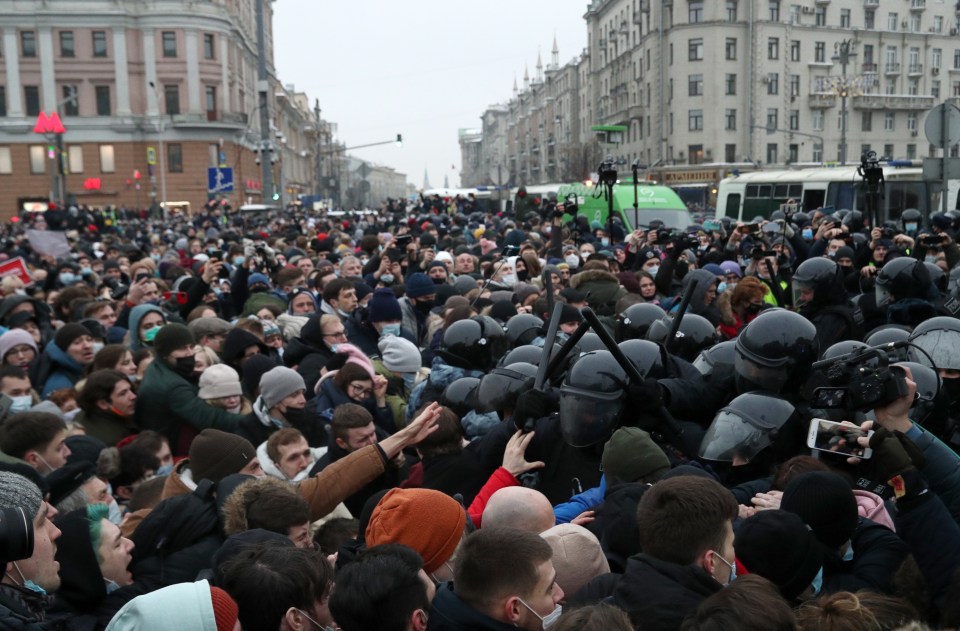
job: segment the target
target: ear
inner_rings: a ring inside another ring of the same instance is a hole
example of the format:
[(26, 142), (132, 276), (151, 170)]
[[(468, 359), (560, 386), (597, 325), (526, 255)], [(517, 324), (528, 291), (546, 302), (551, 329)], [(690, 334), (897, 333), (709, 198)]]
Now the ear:
[(302, 617), (296, 609), (291, 606), (285, 613), (282, 619), (281, 629), (293, 631), (301, 631), (304, 627), (301, 620)]
[(336, 438), (335, 441), (336, 445), (345, 450), (349, 451), (349, 447), (347, 443), (342, 439), (340, 438)]
[(502, 607), (501, 611), (503, 615), (503, 618), (507, 623), (516, 625), (520, 619), (524, 608), (520, 601), (519, 597), (515, 596), (511, 596), (504, 601), (501, 606)]
[(119, 486), (114, 489), (115, 496), (125, 501), (129, 501), (132, 497), (132, 492), (130, 486)]
[(100, 400), (96, 401), (96, 406), (101, 410), (105, 411), (109, 411), (110, 407), (109, 403), (104, 400)]
[(708, 549), (699, 556), (695, 563), (712, 575), (714, 575), (715, 566), (717, 562), (712, 550)]
[(36, 470), (42, 464), (39, 454), (35, 451), (29, 451), (23, 456), (23, 460)]
[(427, 627), (428, 617), (427, 613), (422, 609), (416, 609), (411, 615), (409, 628), (415, 631), (425, 631), (426, 627)]

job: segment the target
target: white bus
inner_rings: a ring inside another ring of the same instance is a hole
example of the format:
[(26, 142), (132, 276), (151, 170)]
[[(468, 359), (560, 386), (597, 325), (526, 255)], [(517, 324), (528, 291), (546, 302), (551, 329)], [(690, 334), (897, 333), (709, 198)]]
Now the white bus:
[[(866, 211), (866, 192), (855, 166), (785, 170), (762, 170), (726, 178), (720, 181), (717, 199), (717, 217), (728, 216), (737, 220), (750, 221), (758, 217), (767, 218), (789, 200), (793, 200), (800, 211), (809, 212), (825, 207)], [(921, 168), (883, 165), (884, 185), (878, 209), (879, 221), (897, 220), (905, 208), (917, 208), (926, 217), (939, 209), (939, 185), (924, 181)]]

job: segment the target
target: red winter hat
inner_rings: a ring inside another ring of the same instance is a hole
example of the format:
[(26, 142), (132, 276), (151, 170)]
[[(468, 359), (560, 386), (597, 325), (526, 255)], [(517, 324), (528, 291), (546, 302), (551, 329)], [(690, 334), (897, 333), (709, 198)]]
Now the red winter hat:
[(238, 606), (228, 593), (218, 587), (210, 586), (211, 598), (216, 624), (217, 631), (233, 631), (238, 619)]

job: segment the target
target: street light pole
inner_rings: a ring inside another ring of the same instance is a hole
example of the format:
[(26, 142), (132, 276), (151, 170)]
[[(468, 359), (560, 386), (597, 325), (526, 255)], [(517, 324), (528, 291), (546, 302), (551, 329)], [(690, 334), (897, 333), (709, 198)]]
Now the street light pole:
[(157, 159), (160, 167), (161, 197), (160, 207), (164, 221), (168, 221), (168, 209), (166, 205), (167, 198), (166, 177), (166, 161), (163, 136), (164, 126), (164, 120), (160, 110), (161, 99), (159, 88), (152, 80), (148, 85), (154, 90), (157, 100), (157, 112), (158, 155)]
[(841, 65), (842, 73), (838, 92), (841, 99), (841, 137), (839, 150), (839, 161), (841, 165), (845, 165), (847, 160), (847, 132), (848, 120), (847, 99), (849, 95), (849, 87), (847, 83), (847, 66), (851, 58), (857, 54), (850, 49), (857, 43), (851, 39), (846, 39), (836, 44), (836, 53), (832, 58), (833, 61), (838, 61)]
[(265, 36), (264, 0), (255, 0), (255, 11), (257, 34), (258, 68), (258, 90), (262, 157), (261, 163), (262, 175), (262, 183), (261, 187), (264, 204), (268, 195), (272, 198), (273, 190), (273, 182), (272, 163), (270, 159), (271, 139), (268, 81)]

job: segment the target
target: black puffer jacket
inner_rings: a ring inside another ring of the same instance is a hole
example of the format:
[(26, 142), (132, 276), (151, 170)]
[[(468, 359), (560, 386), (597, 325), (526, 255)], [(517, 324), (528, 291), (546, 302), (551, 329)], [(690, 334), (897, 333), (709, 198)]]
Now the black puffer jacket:
[(620, 580), (614, 592), (614, 604), (627, 612), (635, 627), (647, 631), (675, 631), (679, 629), (684, 619), (694, 612), (703, 600), (722, 589), (722, 585), (701, 567), (690, 565), (680, 565), (660, 560), (643, 554), (629, 558), (626, 571)]
[(46, 616), (46, 610), (50, 604), (51, 598), (11, 585), (0, 585), (0, 631), (61, 631), (69, 628), (63, 619), (51, 619)]
[(321, 312), (310, 317), (301, 329), (300, 336), (290, 341), (284, 352), (283, 360), (286, 367), (295, 368), (303, 378), (306, 386), (305, 396), (309, 400), (315, 396), (314, 387), (319, 380), (321, 368), (335, 355), (323, 342), (322, 330), (320, 324)]

